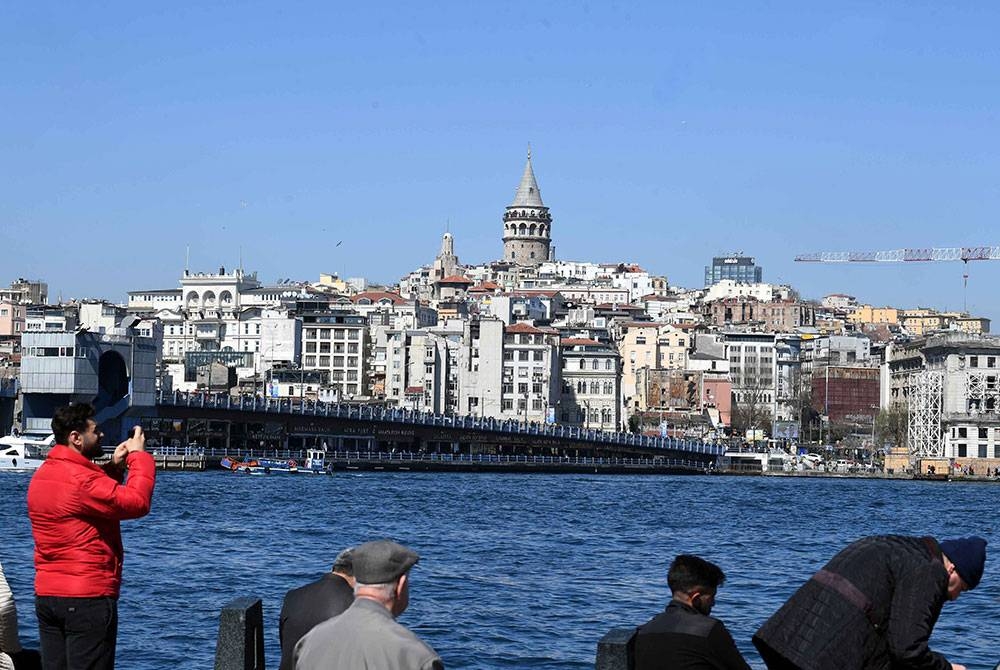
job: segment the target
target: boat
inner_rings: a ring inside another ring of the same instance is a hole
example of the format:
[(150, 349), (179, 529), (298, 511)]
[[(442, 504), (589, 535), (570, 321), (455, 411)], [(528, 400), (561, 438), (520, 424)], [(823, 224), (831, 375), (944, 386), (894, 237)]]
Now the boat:
[(44, 461), (42, 449), (52, 446), (54, 440), (50, 439), (40, 441), (11, 436), (0, 437), (0, 472), (20, 472), (36, 470)]
[(299, 473), (316, 474), (332, 474), (325, 461), (326, 451), (322, 449), (307, 449), (305, 462), (303, 467), (299, 468)]
[(220, 460), (220, 467), (236, 472), (259, 475), (264, 474), (293, 474), (299, 471), (297, 461), (290, 459), (285, 460), (272, 458), (249, 459), (244, 461), (233, 459), (227, 456)]

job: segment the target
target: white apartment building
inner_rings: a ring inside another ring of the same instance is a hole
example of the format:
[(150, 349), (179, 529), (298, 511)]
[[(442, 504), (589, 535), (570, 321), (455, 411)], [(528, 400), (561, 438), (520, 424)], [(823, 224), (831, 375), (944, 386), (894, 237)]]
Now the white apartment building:
[(753, 298), (761, 302), (771, 302), (777, 300), (789, 300), (792, 295), (791, 287), (784, 285), (774, 285), (766, 283), (744, 283), (729, 279), (725, 279), (717, 282), (705, 289), (704, 302), (711, 302), (728, 298), (741, 297)]
[(329, 386), (343, 398), (350, 399), (368, 395), (370, 381), (367, 376), (368, 332), (366, 318), (354, 312), (328, 310), (305, 311), (298, 315), (302, 322), (302, 369), (307, 370), (323, 370), (329, 373)]
[(551, 418), (559, 390), (559, 336), (554, 330), (537, 328), (522, 322), (505, 328), (503, 347), (503, 370), (500, 415), (505, 418), (513, 418), (525, 421), (543, 422)]
[(592, 429), (615, 431), (621, 428), (621, 358), (614, 346), (589, 339), (570, 338), (561, 340), (560, 346), (562, 362), (561, 373), (562, 383), (561, 392), (555, 413), (557, 422)]
[(745, 332), (725, 332), (724, 337), (726, 356), (729, 362), (734, 404), (750, 403), (760, 407), (766, 407), (771, 417), (776, 417), (777, 399), (777, 361), (775, 348), (776, 334)]

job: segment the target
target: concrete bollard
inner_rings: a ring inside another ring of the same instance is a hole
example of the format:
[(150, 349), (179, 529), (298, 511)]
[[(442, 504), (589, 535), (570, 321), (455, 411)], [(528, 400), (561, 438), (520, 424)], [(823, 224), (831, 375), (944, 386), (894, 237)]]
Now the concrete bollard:
[(265, 670), (264, 640), (262, 600), (258, 598), (242, 597), (234, 600), (225, 606), (221, 613), (214, 670)]
[(636, 628), (614, 628), (603, 636), (598, 643), (596, 659), (595, 670), (634, 670), (634, 640), (636, 632)]

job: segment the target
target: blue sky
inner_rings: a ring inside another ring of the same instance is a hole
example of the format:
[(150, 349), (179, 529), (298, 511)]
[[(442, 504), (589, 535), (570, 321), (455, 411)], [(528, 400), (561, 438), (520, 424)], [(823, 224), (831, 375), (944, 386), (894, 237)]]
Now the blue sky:
[[(126, 290), (176, 286), (189, 245), (191, 269), (213, 271), (242, 259), (266, 281), (282, 278), (315, 279), (321, 271), (388, 282), (433, 259), (447, 225), (463, 263), (488, 261), (501, 255), (501, 217), (517, 186), (529, 141), (544, 201), (551, 209), (558, 258), (639, 264), (679, 285), (698, 286), (710, 257), (740, 249), (765, 266), (765, 280), (791, 283), (809, 298), (840, 291), (877, 304), (962, 308), (961, 263), (865, 266), (795, 264), (792, 256), (805, 251), (1000, 244), (1000, 118), (1000, 6), (990, 3), (492, 3), (215, 3), (208, 7), (178, 2), (156, 8), (144, 3), (7, 4), (0, 28), (0, 247), (6, 251), (1, 283), (22, 276), (46, 279), (53, 296), (123, 298)], [(967, 303), (973, 312), (1000, 319), (1000, 262), (971, 264)]]

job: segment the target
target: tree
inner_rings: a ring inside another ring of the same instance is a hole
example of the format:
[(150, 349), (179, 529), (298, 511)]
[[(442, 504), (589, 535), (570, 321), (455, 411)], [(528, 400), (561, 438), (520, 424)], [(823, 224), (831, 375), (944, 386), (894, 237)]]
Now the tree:
[(880, 410), (875, 419), (876, 448), (882, 445), (888, 445), (894, 448), (906, 447), (908, 432), (908, 405), (900, 403), (895, 403), (884, 409)]
[(743, 390), (740, 398), (733, 403), (732, 418), (732, 429), (734, 437), (745, 435), (747, 430), (759, 429), (770, 435), (772, 414), (770, 404), (764, 401), (764, 389), (758, 387)]
[(641, 420), (637, 414), (633, 414), (628, 417), (628, 426), (629, 432), (634, 433), (641, 433)]

